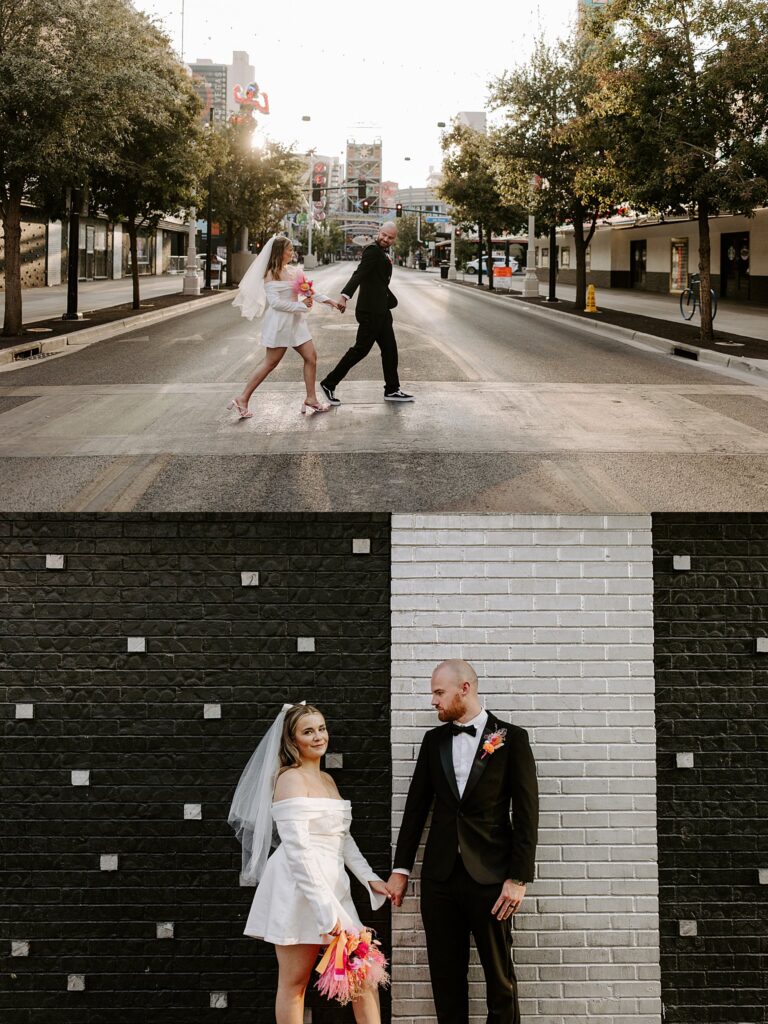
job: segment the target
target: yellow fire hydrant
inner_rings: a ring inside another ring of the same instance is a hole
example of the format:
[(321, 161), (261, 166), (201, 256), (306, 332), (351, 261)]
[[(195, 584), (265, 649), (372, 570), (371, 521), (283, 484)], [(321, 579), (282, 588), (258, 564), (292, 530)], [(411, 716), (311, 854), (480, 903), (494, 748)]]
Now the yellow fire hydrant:
[(587, 313), (594, 313), (598, 312), (596, 304), (596, 290), (594, 285), (590, 284), (587, 289), (586, 306), (584, 311)]

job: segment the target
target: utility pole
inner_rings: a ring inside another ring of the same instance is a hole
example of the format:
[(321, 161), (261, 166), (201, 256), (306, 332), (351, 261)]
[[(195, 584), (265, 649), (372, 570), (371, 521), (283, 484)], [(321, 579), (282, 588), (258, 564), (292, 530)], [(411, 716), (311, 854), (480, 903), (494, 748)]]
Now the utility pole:
[[(210, 291), (211, 287), (212, 257), (212, 214), (213, 206), (212, 202), (213, 174), (211, 173), (208, 178), (207, 217), (206, 265), (205, 272), (205, 290)], [(209, 129), (213, 132), (214, 112), (214, 108), (212, 103), (209, 112)]]

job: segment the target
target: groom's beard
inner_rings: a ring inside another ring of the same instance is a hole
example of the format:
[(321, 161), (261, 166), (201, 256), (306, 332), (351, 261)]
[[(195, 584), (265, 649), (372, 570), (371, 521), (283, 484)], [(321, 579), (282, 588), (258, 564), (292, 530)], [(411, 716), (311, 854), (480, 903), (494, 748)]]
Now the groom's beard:
[(465, 711), (465, 705), (458, 693), (447, 707), (437, 711), (438, 717), (441, 722), (452, 722), (456, 721), (464, 715)]

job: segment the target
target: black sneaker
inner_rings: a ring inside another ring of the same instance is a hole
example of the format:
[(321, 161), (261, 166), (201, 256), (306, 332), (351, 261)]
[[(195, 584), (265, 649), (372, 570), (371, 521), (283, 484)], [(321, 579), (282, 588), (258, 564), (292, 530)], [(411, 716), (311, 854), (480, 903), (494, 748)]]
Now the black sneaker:
[(328, 402), (333, 406), (339, 406), (341, 403), (335, 394), (335, 390), (324, 383), (320, 382), (320, 387)]
[(413, 402), (415, 399), (413, 395), (405, 393), (401, 388), (397, 390), (389, 393), (385, 393), (383, 400), (397, 402)]

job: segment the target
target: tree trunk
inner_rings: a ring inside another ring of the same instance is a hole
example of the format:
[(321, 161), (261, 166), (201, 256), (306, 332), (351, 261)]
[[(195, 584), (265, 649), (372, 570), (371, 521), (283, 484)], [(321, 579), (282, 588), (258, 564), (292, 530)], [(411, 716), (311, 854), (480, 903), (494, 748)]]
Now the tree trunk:
[(482, 259), (482, 250), (483, 246), (482, 237), (482, 224), (478, 221), (478, 279), (477, 286), (482, 287), (483, 268)]
[[(235, 249), (235, 240), (236, 230), (234, 221), (228, 220), (226, 223), (226, 255), (227, 277), (227, 283), (229, 288), (232, 274), (232, 260)], [(218, 285), (221, 289), (221, 278)]]
[(138, 310), (140, 308), (139, 272), (137, 254), (138, 247), (137, 243), (138, 229), (133, 217), (128, 217), (128, 227), (132, 275), (133, 295), (132, 308)]
[(493, 253), (492, 249), (493, 241), (493, 232), (491, 227), (487, 228), (486, 236), (488, 252), (487, 261), (487, 266), (489, 282), (489, 290), (494, 291), (493, 263)]
[(701, 199), (698, 204), (699, 251), (700, 301), (701, 305), (700, 324), (700, 337), (703, 344), (712, 343), (713, 339), (712, 307), (711, 296), (711, 249), (709, 215), (709, 203), (707, 199)]
[(577, 310), (584, 310), (586, 303), (586, 246), (584, 238), (584, 224), (583, 211), (579, 209), (573, 211), (574, 244), (576, 263), (576, 283), (575, 306)]
[(5, 308), (2, 335), (6, 337), (14, 337), (20, 335), (22, 331), (21, 249), (21, 217), (23, 189), (20, 184), (13, 183), (9, 186), (7, 215), (3, 219), (5, 263)]

